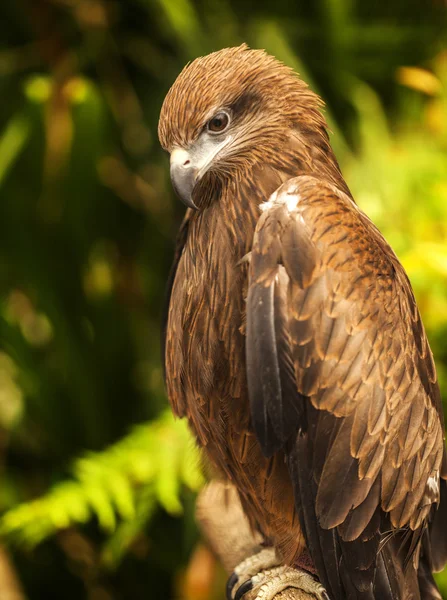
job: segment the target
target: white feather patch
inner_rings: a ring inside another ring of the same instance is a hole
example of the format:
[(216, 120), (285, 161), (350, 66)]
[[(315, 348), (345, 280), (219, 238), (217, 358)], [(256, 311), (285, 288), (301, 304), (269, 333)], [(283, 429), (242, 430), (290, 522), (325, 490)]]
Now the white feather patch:
[(430, 505), (434, 503), (438, 503), (440, 498), (440, 484), (439, 486), (440, 477), (439, 470), (432, 475), (428, 478), (425, 488), (424, 494), (421, 501), (420, 505), (421, 507)]
[[(261, 204), (260, 207), (261, 211), (264, 212), (268, 210), (277, 206), (285, 205), (289, 213), (297, 209), (298, 205), (301, 200), (301, 196), (299, 194), (296, 190), (296, 186), (288, 186), (285, 184), (280, 188), (281, 192), (276, 191), (270, 196), (269, 200)], [(294, 190), (289, 192), (289, 190), (288, 187)]]
[(430, 476), (427, 481), (427, 487), (430, 492), (436, 497), (439, 493), (439, 471), (437, 471), (434, 475)]

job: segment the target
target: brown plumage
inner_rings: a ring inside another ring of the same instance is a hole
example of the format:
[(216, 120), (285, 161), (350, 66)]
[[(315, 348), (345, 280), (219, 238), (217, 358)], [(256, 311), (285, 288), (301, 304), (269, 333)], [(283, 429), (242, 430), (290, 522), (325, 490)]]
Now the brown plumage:
[(289, 69), (265, 53), (240, 46), (197, 59), (183, 70), (164, 100), (158, 131), (163, 147), (171, 153), (171, 173), (176, 190), (189, 206), (181, 232), (170, 285), (165, 341), (165, 364), (168, 393), (175, 414), (188, 417), (196, 438), (218, 470), (236, 484), (248, 519), (280, 552), (288, 564), (296, 564), (306, 547), (321, 579), (332, 598), (421, 598), (438, 598), (431, 576), (432, 565), (439, 570), (447, 558), (446, 537), (430, 526), (434, 519), (445, 530), (445, 501), (436, 513), (447, 474), (442, 410), (433, 359), (409, 282), (396, 256), (373, 224), (356, 206), (343, 179), (329, 143), (319, 98)]

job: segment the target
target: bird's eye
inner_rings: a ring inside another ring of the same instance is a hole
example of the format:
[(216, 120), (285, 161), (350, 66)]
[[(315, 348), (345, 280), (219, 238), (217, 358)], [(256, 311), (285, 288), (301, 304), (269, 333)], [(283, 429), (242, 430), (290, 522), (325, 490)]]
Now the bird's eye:
[(220, 133), (224, 131), (228, 127), (230, 120), (228, 113), (222, 111), (218, 113), (212, 118), (208, 121), (207, 127), (208, 131), (212, 133)]

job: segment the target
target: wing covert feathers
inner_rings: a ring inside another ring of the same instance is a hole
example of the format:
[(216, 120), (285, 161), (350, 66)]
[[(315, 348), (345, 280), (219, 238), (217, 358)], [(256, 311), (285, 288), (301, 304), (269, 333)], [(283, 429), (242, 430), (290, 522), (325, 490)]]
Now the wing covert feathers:
[[(445, 483), (440, 477), (444, 446), (443, 419), (434, 363), (409, 281), (391, 248), (371, 222), (346, 195), (332, 185), (304, 175), (286, 182), (265, 204), (256, 229), (251, 256), (247, 305), (247, 331), (246, 350), (251, 417), (259, 442), (267, 456), (284, 447), (295, 489), (296, 503), (311, 555), (322, 579), (333, 598), (418, 598), (420, 594), (402, 596), (410, 579), (403, 571), (403, 563), (418, 560), (421, 534), (440, 499), (440, 486), (445, 496)], [(437, 568), (447, 557), (445, 536), (441, 539), (432, 532)], [(437, 517), (446, 532), (445, 501), (441, 501), (444, 512)], [(384, 544), (385, 530), (394, 532)]]

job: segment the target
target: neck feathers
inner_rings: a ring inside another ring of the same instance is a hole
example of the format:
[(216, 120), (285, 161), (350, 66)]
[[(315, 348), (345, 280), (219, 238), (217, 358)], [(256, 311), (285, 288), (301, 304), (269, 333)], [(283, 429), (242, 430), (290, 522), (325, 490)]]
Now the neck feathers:
[(259, 163), (252, 168), (244, 170), (240, 169), (233, 174), (222, 179), (210, 181), (200, 201), (201, 210), (193, 216), (193, 221), (197, 221), (197, 232), (209, 239), (210, 231), (215, 231), (219, 238), (219, 228), (239, 257), (241, 251), (248, 252), (251, 248), (254, 231), (260, 212), (259, 205), (269, 199), (270, 195), (289, 179), (303, 175), (310, 175), (332, 184), (351, 197), (350, 192), (343, 178), (337, 161), (330, 145), (326, 129), (307, 131), (293, 129), (286, 144), (278, 150), (274, 157), (265, 163)]

